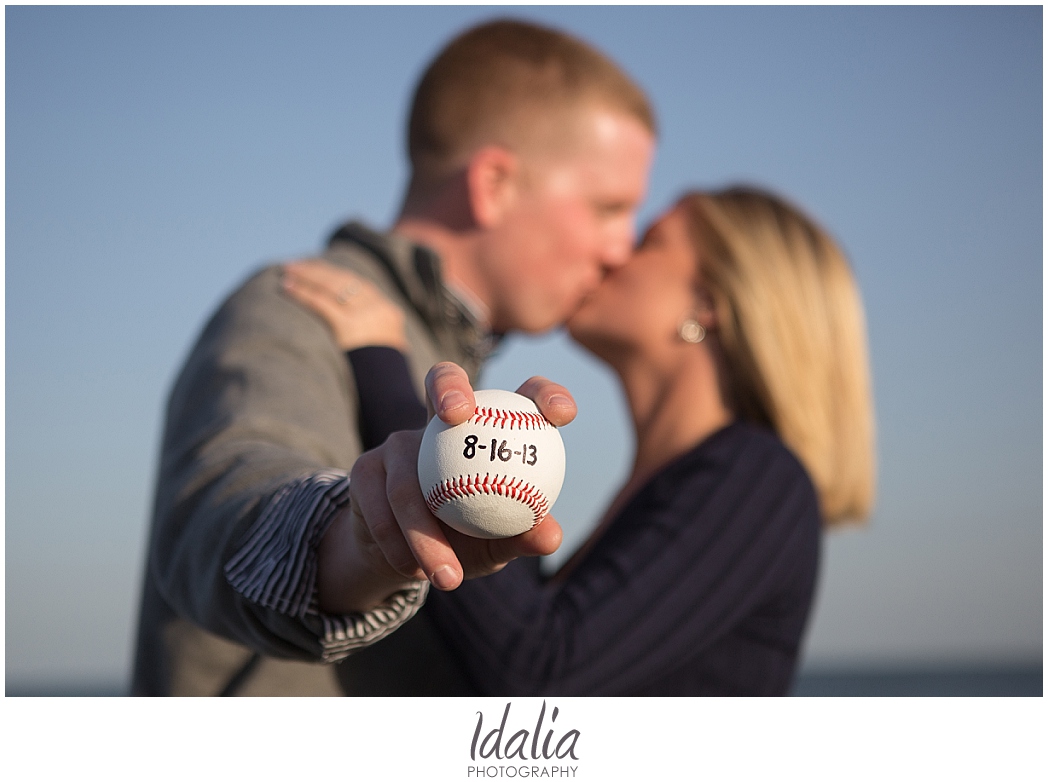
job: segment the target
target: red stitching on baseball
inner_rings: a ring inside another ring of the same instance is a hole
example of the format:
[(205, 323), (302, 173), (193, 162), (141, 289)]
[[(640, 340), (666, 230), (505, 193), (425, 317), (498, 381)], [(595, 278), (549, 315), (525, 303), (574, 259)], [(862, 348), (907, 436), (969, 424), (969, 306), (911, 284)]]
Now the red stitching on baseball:
[(523, 412), (478, 406), (469, 423), (485, 425), (489, 424), (498, 426), (503, 429), (544, 429), (552, 426), (548, 420), (539, 413)]
[(426, 496), (426, 503), (435, 514), (443, 504), (459, 498), (484, 494), (489, 495), (494, 494), (507, 497), (520, 502), (530, 508), (534, 515), (533, 525), (538, 522), (548, 513), (549, 503), (544, 494), (532, 485), (519, 478), (514, 479), (507, 476), (491, 476), (489, 472), (483, 476), (476, 474), (447, 479), (435, 485)]

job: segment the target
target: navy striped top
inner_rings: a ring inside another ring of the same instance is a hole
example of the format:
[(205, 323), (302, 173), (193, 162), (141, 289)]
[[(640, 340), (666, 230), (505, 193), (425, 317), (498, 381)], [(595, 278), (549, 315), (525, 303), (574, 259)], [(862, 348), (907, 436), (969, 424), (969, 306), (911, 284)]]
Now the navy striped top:
[[(594, 545), (563, 579), (544, 579), (534, 560), (518, 560), (493, 576), (472, 580), (451, 593), (430, 592), (424, 611), (476, 692), (486, 695), (783, 695), (789, 692), (814, 594), (821, 538), (821, 521), (815, 489), (801, 464), (772, 432), (745, 422), (735, 422), (712, 435), (659, 471), (617, 514)], [(426, 420), (420, 402), (400, 403), (396, 412), (379, 412), (398, 376), (408, 374), (395, 350), (370, 348), (349, 354), (361, 385), (361, 416), (370, 418), (375, 445), (396, 428)]]

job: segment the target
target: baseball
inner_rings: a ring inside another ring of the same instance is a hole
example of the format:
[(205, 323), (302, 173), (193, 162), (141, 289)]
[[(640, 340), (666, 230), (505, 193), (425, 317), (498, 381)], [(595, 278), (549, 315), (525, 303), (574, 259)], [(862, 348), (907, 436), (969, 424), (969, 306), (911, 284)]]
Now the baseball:
[(480, 538), (500, 538), (513, 536), (528, 531), (548, 513), (560, 492), (564, 480), (565, 456), (563, 442), (557, 428), (545, 419), (531, 400), (515, 393), (501, 390), (475, 391), (477, 410), (467, 422), (453, 427), (434, 417), (425, 431), (419, 454), (418, 471), (421, 489), (432, 512), (451, 527), (464, 534)]

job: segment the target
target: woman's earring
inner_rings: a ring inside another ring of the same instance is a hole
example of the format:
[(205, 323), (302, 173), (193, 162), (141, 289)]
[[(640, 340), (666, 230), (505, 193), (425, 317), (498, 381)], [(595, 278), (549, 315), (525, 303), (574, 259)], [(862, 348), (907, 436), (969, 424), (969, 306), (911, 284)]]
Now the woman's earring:
[(679, 336), (684, 341), (688, 343), (695, 344), (700, 343), (706, 336), (706, 329), (692, 317), (687, 317), (681, 324), (678, 329)]

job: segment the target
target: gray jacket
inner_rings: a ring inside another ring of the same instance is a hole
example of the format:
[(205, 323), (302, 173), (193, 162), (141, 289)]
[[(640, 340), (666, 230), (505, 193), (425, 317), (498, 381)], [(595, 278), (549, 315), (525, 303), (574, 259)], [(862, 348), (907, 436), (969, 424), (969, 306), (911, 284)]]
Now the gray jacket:
[[(203, 330), (172, 390), (168, 405), (141, 608), (132, 692), (145, 695), (221, 694), (314, 695), (343, 693), (332, 665), (321, 663), (316, 626), (253, 603), (231, 588), (222, 570), (274, 493), (304, 475), (332, 468), (349, 471), (360, 452), (356, 391), (345, 358), (322, 320), (287, 297), (281, 290), (278, 266), (260, 270), (227, 299)], [(425, 374), (434, 363), (447, 359), (461, 364), (474, 380), (491, 343), (466, 310), (443, 288), (437, 255), (398, 236), (378, 234), (354, 222), (336, 232), (323, 257), (364, 275), (404, 308), (410, 351), (409, 362), (421, 398)]]

